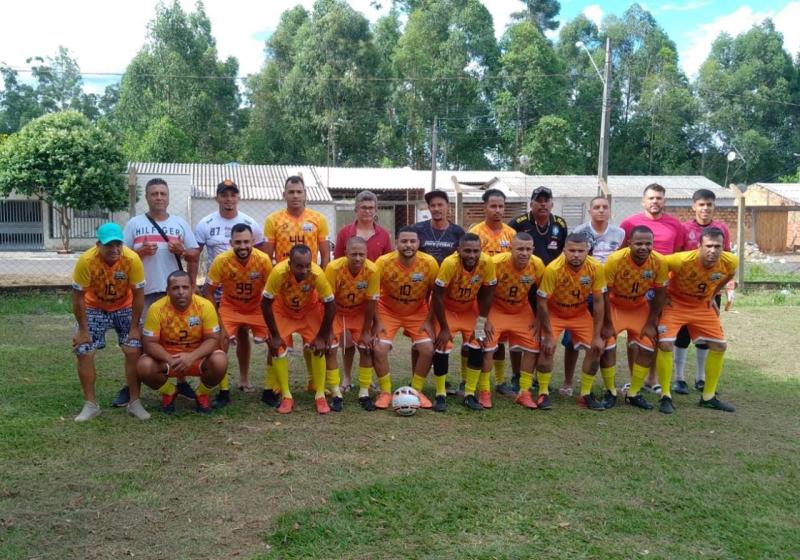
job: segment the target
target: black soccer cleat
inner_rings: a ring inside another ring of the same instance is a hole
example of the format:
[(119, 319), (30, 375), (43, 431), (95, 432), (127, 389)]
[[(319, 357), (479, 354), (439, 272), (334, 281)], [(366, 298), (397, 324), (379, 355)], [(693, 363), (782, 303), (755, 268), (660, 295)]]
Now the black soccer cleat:
[(216, 395), (212, 403), (212, 407), (214, 410), (223, 408), (231, 403), (230, 390), (220, 390)]
[(603, 395), (602, 404), (605, 409), (610, 409), (615, 407), (617, 403), (617, 395), (612, 394), (611, 391), (606, 390)]
[(640, 408), (644, 410), (652, 410), (654, 407), (640, 394), (633, 396), (627, 396), (625, 400), (629, 405)]
[(580, 406), (587, 409), (601, 411), (606, 409), (603, 403), (597, 400), (591, 392), (587, 395), (578, 397), (577, 402)]
[(363, 397), (359, 397), (358, 401), (363, 410), (368, 411), (373, 411), (377, 410), (376, 406), (372, 400), (368, 395)]
[(504, 382), (495, 386), (495, 390), (500, 396), (516, 397), (518, 390), (514, 390), (509, 384)]
[(694, 385), (696, 390), (701, 392), (704, 390), (705, 382), (704, 380), (700, 379), (696, 380)]
[(176, 384), (177, 391), (177, 395), (188, 400), (196, 400), (196, 394), (194, 390), (188, 382), (184, 381)]
[(671, 397), (664, 396), (660, 398), (659, 411), (665, 414), (672, 414), (675, 410)]
[(118, 392), (112, 400), (110, 405), (113, 407), (123, 407), (127, 405), (130, 400), (130, 396), (129, 387), (125, 384)]
[(679, 380), (672, 384), (672, 391), (678, 394), (684, 395), (688, 395), (690, 392), (688, 383), (684, 380)]
[(539, 394), (535, 399), (537, 406), (538, 410), (550, 410), (553, 408), (552, 403), (550, 399), (548, 394)]
[(262, 392), (261, 401), (267, 405), (271, 407), (278, 407), (280, 403), (280, 397), (276, 394), (274, 390), (270, 389), (264, 389)]
[(341, 412), (343, 409), (343, 398), (341, 397), (333, 397), (330, 407), (331, 411), (336, 412)]
[(728, 412), (735, 412), (735, 407), (725, 402), (721, 401), (715, 396), (709, 400), (704, 400), (701, 398), (699, 405), (700, 407), (710, 409), (723, 411)]
[(445, 412), (447, 407), (446, 402), (446, 397), (443, 395), (436, 395), (434, 403), (432, 409), (437, 412)]
[(484, 410), (484, 408), (477, 399), (475, 395), (467, 395), (463, 400), (463, 405), (469, 409), (475, 411), (480, 411)]

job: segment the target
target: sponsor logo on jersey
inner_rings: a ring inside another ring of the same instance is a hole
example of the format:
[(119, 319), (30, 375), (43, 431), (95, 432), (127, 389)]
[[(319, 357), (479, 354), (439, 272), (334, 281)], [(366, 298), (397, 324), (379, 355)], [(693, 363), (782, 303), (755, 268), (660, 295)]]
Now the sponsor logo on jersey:
[(589, 276), (581, 276), (579, 281), (581, 285), (590, 285), (591, 283), (591, 277)]
[(476, 274), (472, 276), (470, 280), (470, 284), (475, 284), (480, 282), (481, 278), (482, 277), (478, 274)]
[(549, 242), (548, 246), (548, 250), (557, 250), (558, 248), (558, 244), (556, 240), (553, 240)]
[(301, 291), (305, 293), (310, 292), (312, 288), (309, 284), (305, 284), (301, 286)]
[(651, 279), (655, 276), (652, 270), (646, 270), (642, 272), (641, 277), (643, 279)]
[(249, 273), (249, 279), (253, 280), (257, 279), (261, 277), (261, 273), (257, 271), (255, 271)]
[(114, 274), (114, 279), (117, 280), (123, 280), (127, 279), (127, 276), (124, 271), (116, 271)]
[(520, 277), (520, 282), (523, 284), (532, 284), (533, 280), (531, 276), (527, 275), (524, 275)]
[(500, 240), (499, 245), (501, 246), (499, 247), (505, 248), (510, 247), (510, 242), (505, 240)]
[(191, 327), (196, 327), (201, 325), (201, 318), (197, 316), (189, 316), (188, 319), (188, 326)]
[(305, 232), (313, 232), (315, 226), (311, 223), (306, 222), (302, 224), (302, 230)]
[(665, 325), (658, 325), (657, 330), (657, 331), (659, 334), (663, 334), (667, 332), (667, 326)]
[(560, 231), (560, 230), (559, 226), (555, 225), (553, 225), (552, 228), (552, 235), (556, 236), (559, 235)]
[(414, 282), (421, 282), (424, 280), (424, 276), (422, 273), (416, 272), (411, 274), (411, 281)]
[(362, 290), (367, 288), (368, 286), (368, 282), (366, 281), (358, 281), (356, 285), (356, 289)]
[(718, 272), (715, 272), (710, 275), (710, 280), (713, 281), (717, 281), (721, 279), (722, 278), (722, 274)]

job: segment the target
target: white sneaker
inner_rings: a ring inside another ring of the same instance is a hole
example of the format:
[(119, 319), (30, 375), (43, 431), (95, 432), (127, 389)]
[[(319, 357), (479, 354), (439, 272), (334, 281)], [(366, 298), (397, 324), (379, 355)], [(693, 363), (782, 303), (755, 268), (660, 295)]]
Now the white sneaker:
[(566, 397), (572, 397), (573, 395), (573, 388), (570, 386), (564, 385), (560, 387), (558, 391), (559, 395)]
[(100, 415), (101, 409), (99, 405), (93, 402), (89, 401), (85, 401), (84, 405), (80, 413), (74, 419), (75, 422), (85, 422), (90, 420)]
[(146, 410), (141, 403), (142, 402), (138, 399), (131, 402), (127, 406), (127, 411), (128, 415), (132, 416), (140, 420), (148, 420), (151, 416)]

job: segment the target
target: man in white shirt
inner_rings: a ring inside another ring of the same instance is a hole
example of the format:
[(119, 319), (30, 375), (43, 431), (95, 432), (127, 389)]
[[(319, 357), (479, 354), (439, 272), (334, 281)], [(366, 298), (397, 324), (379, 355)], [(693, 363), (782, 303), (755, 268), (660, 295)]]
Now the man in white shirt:
[(588, 238), (590, 249), (590, 255), (604, 264), (608, 256), (615, 251), (622, 247), (625, 237), (625, 230), (609, 223), (611, 213), (609, 200), (602, 196), (598, 196), (591, 200), (588, 212), (590, 221), (577, 226), (572, 233), (582, 233)]

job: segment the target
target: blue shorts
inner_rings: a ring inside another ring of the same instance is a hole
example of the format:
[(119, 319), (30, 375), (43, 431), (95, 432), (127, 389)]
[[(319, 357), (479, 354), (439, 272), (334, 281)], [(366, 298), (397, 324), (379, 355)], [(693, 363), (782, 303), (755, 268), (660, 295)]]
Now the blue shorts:
[[(124, 345), (134, 348), (142, 348), (141, 341), (135, 340), (128, 340), (132, 319), (132, 307), (127, 307), (114, 311), (109, 312), (97, 308), (87, 307), (86, 311), (88, 328), (92, 342), (79, 345), (74, 351), (77, 356), (81, 356), (99, 349), (105, 348), (106, 344), (105, 336), (107, 330), (113, 328), (117, 334), (119, 345)], [(78, 327), (77, 322), (74, 329), (77, 333)]]

